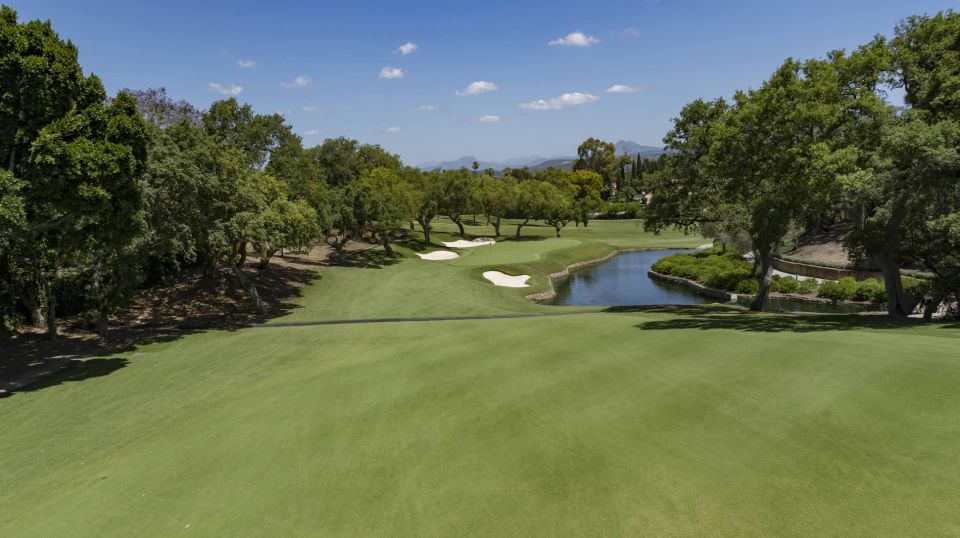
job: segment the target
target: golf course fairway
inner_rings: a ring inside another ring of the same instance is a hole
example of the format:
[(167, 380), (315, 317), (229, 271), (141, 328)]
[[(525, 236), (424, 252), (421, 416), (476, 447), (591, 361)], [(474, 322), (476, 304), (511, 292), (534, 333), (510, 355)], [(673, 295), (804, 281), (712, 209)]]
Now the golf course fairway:
[[(548, 288), (547, 273), (624, 248), (693, 247), (704, 240), (673, 232), (653, 237), (628, 221), (606, 221), (564, 230), (561, 240), (546, 226), (523, 228), (530, 239), (474, 248), (451, 261), (422, 261), (412, 253), (416, 240), (397, 247), (400, 258), (364, 267), (321, 268), (288, 314), (257, 327), (196, 333), (113, 356), (99, 357), (0, 402), (0, 536), (944, 536), (960, 534), (960, 329), (957, 324), (900, 322), (882, 316), (753, 314), (727, 306), (657, 307), (615, 310), (533, 304), (524, 295)], [(529, 289), (498, 288), (481, 277), (484, 270), (531, 275)], [(457, 239), (449, 222), (435, 229), (433, 242)], [(475, 316), (482, 319), (424, 321), (416, 317)], [(489, 227), (475, 226), (467, 234), (490, 234)]]

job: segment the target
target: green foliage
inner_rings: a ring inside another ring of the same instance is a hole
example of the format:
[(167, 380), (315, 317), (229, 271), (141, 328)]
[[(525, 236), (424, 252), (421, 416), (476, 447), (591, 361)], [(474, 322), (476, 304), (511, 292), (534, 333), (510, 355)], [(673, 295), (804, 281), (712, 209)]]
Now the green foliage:
[(753, 278), (750, 278), (739, 281), (737, 285), (734, 291), (735, 291), (739, 294), (750, 295), (756, 294), (759, 290), (759, 281)]
[(858, 281), (851, 277), (845, 277), (837, 281), (825, 281), (821, 286), (818, 293), (819, 297), (825, 298), (835, 301), (849, 300), (862, 301), (869, 301), (878, 303), (887, 300), (883, 283), (876, 279), (867, 279), (862, 281)]
[(857, 301), (869, 301), (878, 303), (885, 300), (886, 295), (883, 283), (876, 279), (868, 279), (859, 283), (857, 288), (853, 295), (853, 299)]
[(605, 195), (610, 196), (616, 192), (616, 174), (619, 162), (614, 144), (590, 137), (577, 148), (578, 157), (573, 166), (574, 171), (591, 171), (602, 177)]
[(798, 293), (805, 295), (809, 295), (814, 293), (818, 290), (818, 285), (816, 279), (808, 278), (800, 281), (799, 286)]
[(644, 215), (645, 208), (644, 203), (637, 201), (629, 202), (615, 202), (603, 204), (600, 209), (601, 211), (597, 217), (600, 219), (633, 219), (640, 218)]
[(751, 266), (748, 262), (744, 261), (738, 253), (731, 252), (721, 255), (717, 249), (707, 249), (691, 254), (675, 254), (659, 260), (653, 264), (652, 270), (658, 273), (694, 280), (708, 287), (736, 291), (744, 281), (754, 280), (750, 278)]
[(779, 293), (789, 294), (798, 293), (800, 289), (800, 283), (795, 277), (791, 276), (784, 277), (779, 275), (774, 275), (771, 280), (772, 280), (771, 291)]

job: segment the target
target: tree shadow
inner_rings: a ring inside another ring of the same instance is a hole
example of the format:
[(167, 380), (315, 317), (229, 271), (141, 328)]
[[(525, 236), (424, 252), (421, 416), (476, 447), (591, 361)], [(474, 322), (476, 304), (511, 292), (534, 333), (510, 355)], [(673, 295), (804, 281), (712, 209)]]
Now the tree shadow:
[(354, 268), (379, 269), (388, 266), (394, 265), (404, 259), (398, 254), (389, 254), (384, 251), (377, 251), (367, 250), (346, 258), (339, 263), (340, 266)]
[(125, 366), (128, 359), (97, 359), (93, 358), (134, 350), (143, 345), (176, 340), (195, 333), (211, 330), (235, 330), (285, 315), (300, 306), (290, 301), (302, 295), (302, 287), (320, 277), (315, 271), (272, 263), (265, 270), (252, 270), (253, 262), (245, 266), (246, 275), (255, 283), (267, 312), (262, 315), (256, 314), (246, 293), (230, 270), (220, 269), (211, 277), (204, 277), (199, 274), (187, 275), (173, 285), (144, 291), (131, 306), (110, 320), (109, 337), (105, 342), (95, 335), (92, 320), (79, 316), (61, 319), (62, 334), (51, 342), (40, 329), (25, 330), (8, 338), (0, 338), (0, 390), (15, 391), (33, 390), (58, 384), (60, 380), (78, 381), (86, 378), (106, 375)]
[(441, 245), (425, 243), (422, 239), (413, 237), (409, 235), (405, 238), (394, 241), (395, 245), (405, 248), (414, 252), (422, 252), (430, 249), (439, 248), (445, 248)]
[(35, 381), (17, 390), (19, 392), (31, 392), (71, 382), (76, 382), (108, 375), (124, 367), (129, 363), (128, 359), (117, 357), (98, 358), (74, 361), (67, 367), (58, 372), (48, 376), (41, 377)]
[(758, 313), (735, 307), (712, 305), (661, 306), (619, 307), (605, 310), (611, 312), (637, 312), (667, 314), (675, 316), (668, 319), (646, 321), (634, 327), (643, 330), (671, 330), (686, 329), (709, 330), (733, 330), (747, 332), (763, 332), (772, 333), (783, 332), (806, 333), (825, 331), (838, 331), (868, 329), (891, 329), (932, 325), (950, 329), (960, 328), (960, 322), (927, 322), (916, 319), (906, 319), (883, 315), (839, 314), (814, 314)]

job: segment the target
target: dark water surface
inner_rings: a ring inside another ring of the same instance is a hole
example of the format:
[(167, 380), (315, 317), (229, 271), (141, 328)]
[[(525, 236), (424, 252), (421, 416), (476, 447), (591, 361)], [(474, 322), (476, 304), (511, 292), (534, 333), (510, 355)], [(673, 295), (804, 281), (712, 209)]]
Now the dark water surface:
[(691, 252), (689, 250), (658, 250), (653, 251), (621, 253), (603, 264), (573, 272), (568, 280), (557, 285), (557, 295), (553, 303), (558, 305), (599, 306), (626, 306), (663, 304), (683, 305), (716, 302), (715, 300), (701, 295), (683, 287), (651, 279), (647, 273), (653, 263), (662, 258), (677, 253)]
[[(621, 253), (603, 264), (571, 273), (570, 279), (555, 286), (557, 295), (552, 304), (570, 306), (626, 306), (649, 305), (685, 305), (711, 303), (720, 301), (699, 294), (685, 287), (652, 279), (647, 274), (653, 263), (662, 258), (677, 253), (692, 252), (686, 249)], [(780, 298), (769, 298), (766, 310), (776, 312), (789, 312), (848, 313), (862, 311), (858, 308), (841, 305), (819, 304)], [(744, 306), (748, 306), (748, 301), (739, 301)]]

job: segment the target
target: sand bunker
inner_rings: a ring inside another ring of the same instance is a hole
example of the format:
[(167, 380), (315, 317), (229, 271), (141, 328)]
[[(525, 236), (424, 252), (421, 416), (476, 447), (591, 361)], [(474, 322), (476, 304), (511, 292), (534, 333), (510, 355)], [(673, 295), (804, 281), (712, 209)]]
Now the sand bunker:
[(498, 286), (516, 288), (530, 287), (526, 282), (531, 277), (528, 275), (520, 275), (514, 276), (508, 275), (499, 271), (487, 271), (483, 273), (483, 277), (489, 280)]
[(435, 261), (440, 260), (448, 260), (456, 258), (459, 256), (457, 253), (450, 251), (434, 251), (426, 254), (416, 253), (420, 258), (426, 260), (431, 260)]
[(452, 242), (443, 242), (443, 245), (450, 248), (470, 248), (480, 246), (496, 244), (494, 240), (475, 240), (471, 241), (463, 240), (459, 240)]

